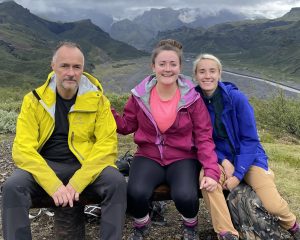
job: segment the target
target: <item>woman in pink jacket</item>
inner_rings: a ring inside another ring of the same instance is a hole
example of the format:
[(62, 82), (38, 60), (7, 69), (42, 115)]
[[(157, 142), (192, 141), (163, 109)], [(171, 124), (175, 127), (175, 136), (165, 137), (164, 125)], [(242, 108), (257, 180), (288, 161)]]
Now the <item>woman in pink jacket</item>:
[[(128, 239), (142, 239), (149, 231), (150, 218), (149, 213), (149, 201), (155, 188), (164, 182), (170, 186), (171, 195), (176, 207), (183, 217), (183, 240), (199, 239), (197, 232), (197, 215), (199, 208), (198, 191), (199, 187), (212, 191), (216, 189), (220, 175), (220, 171), (217, 162), (217, 157), (214, 151), (215, 146), (212, 139), (212, 128), (209, 115), (205, 106), (199, 95), (194, 89), (193, 83), (180, 74), (182, 59), (182, 45), (173, 39), (161, 40), (152, 53), (152, 67), (154, 74), (146, 78), (132, 90), (132, 94), (125, 106), (123, 116), (119, 115), (112, 109), (118, 127), (117, 131), (121, 134), (127, 134), (134, 133), (134, 140), (138, 147), (130, 171), (128, 186), (128, 211), (134, 216), (134, 230), (132, 236)], [(202, 166), (205, 176), (199, 184), (199, 173)]]

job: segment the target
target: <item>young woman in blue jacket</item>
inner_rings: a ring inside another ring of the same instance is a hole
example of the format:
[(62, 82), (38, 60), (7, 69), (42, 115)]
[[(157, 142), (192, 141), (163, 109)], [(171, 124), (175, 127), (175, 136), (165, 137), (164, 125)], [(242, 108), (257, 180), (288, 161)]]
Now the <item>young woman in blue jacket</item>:
[[(268, 158), (260, 142), (258, 137), (254, 113), (253, 109), (245, 95), (233, 84), (228, 82), (221, 82), (221, 78), (222, 66), (220, 60), (211, 54), (201, 54), (194, 62), (193, 71), (194, 77), (200, 85), (195, 88), (201, 95), (209, 111), (213, 127), (213, 138), (215, 142), (218, 161), (222, 167), (223, 181), (222, 183), (223, 189), (232, 190), (243, 180), (252, 187), (262, 202), (268, 212), (278, 217), (281, 227), (289, 231), (293, 235), (294, 239), (300, 239), (300, 234), (299, 225), (296, 221), (296, 216), (289, 209), (288, 203), (281, 197), (274, 182), (274, 173), (268, 166)], [(219, 208), (224, 208), (226, 204), (223, 194), (219, 194), (222, 189), (219, 189), (219, 193), (216, 191), (212, 192), (202, 191), (204, 199), (211, 212), (213, 224), (215, 229), (224, 229), (223, 225), (231, 221), (230, 219), (224, 219)]]

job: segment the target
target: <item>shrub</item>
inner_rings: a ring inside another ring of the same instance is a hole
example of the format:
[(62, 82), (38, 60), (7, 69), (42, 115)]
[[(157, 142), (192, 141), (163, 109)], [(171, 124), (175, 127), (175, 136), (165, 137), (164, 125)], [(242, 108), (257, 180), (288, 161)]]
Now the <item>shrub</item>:
[(10, 112), (12, 111), (18, 113), (20, 112), (21, 105), (21, 101), (14, 101), (10, 102), (0, 102), (0, 109), (5, 111)]
[(124, 106), (127, 101), (129, 97), (129, 95), (127, 94), (122, 95), (112, 94), (107, 94), (108, 99), (110, 100), (111, 106), (112, 107), (119, 113), (122, 113), (123, 111)]
[(293, 99), (289, 99), (281, 92), (272, 98), (267, 100), (263, 100), (253, 99), (252, 102), (254, 106), (256, 115), (257, 121), (261, 127), (264, 127), (268, 129), (275, 130), (280, 132), (284, 132), (295, 135), (296, 137), (300, 137), (300, 101)]
[(15, 133), (16, 122), (18, 114), (15, 112), (9, 112), (0, 109), (0, 133)]

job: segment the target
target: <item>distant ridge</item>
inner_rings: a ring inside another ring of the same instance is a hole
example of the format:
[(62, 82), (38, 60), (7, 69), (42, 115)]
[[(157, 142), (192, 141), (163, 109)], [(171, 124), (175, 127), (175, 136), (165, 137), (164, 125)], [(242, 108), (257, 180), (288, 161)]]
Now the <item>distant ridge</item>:
[(279, 18), (275, 19), (247, 20), (236, 22), (224, 23), (213, 26), (207, 29), (200, 29), (182, 28), (161, 32), (158, 35), (148, 47), (152, 47), (158, 40), (166, 38), (172, 38), (177, 39), (183, 43), (184, 51), (194, 54), (198, 54), (206, 52), (215, 54), (221, 57), (223, 61), (229, 63), (230, 65), (245, 69), (254, 72), (261, 73), (262, 77), (269, 78), (274, 78), (281, 81), (291, 80), (300, 83), (300, 8), (293, 8), (290, 12)]
[(300, 7), (295, 7), (297, 8), (292, 8), (290, 11), (280, 18), (281, 20), (290, 21), (299, 21), (300, 19)]
[(58, 42), (62, 40), (69, 40), (78, 42), (82, 47), (87, 57), (87, 70), (92, 71), (95, 64), (102, 62), (114, 60), (134, 58), (145, 55), (145, 52), (140, 51), (125, 43), (113, 39), (105, 32), (89, 20), (84, 20), (68, 23), (60, 23), (48, 21), (30, 13), (30, 11), (13, 1), (0, 3), (0, 85), (25, 84), (34, 84), (37, 80), (42, 81), (49, 69), (51, 51)]
[(148, 11), (146, 11), (132, 20), (127, 19), (115, 22), (111, 27), (110, 31), (111, 37), (130, 44), (140, 49), (147, 49), (148, 47), (149, 40), (153, 40), (158, 33), (164, 31), (177, 29), (182, 27), (199, 28), (206, 28), (214, 25), (220, 23), (235, 21), (246, 19), (246, 16), (238, 13), (234, 13), (227, 10), (222, 10), (214, 14), (204, 14), (203, 10), (199, 9), (191, 9), (187, 8), (183, 9), (175, 10), (171, 8), (160, 8), (162, 9), (153, 8)]
[[(141, 24), (144, 20), (151, 21), (152, 17), (149, 11), (143, 18), (137, 18), (137, 22), (126, 20), (119, 22), (120, 29), (115, 30), (125, 38), (127, 33), (134, 33), (140, 44), (147, 46), (146, 50), (150, 51), (161, 38), (174, 38), (183, 43), (185, 53), (189, 55), (188, 59), (189, 65), (197, 54), (205, 52), (216, 54), (228, 66), (238, 69), (243, 73), (251, 72), (260, 77), (270, 79), (274, 78), (282, 81), (300, 82), (300, 8), (292, 8), (288, 13), (279, 18), (270, 20), (269, 19), (249, 20), (221, 23), (208, 28), (185, 25), (174, 28), (176, 20), (169, 19), (168, 26), (174, 29), (159, 29), (157, 33), (146, 27), (147, 23)], [(98, 64), (132, 58), (134, 59), (148, 54), (120, 41), (115, 40), (107, 33), (88, 19), (72, 22), (62, 23), (49, 21), (37, 16), (13, 1), (0, 3), (0, 86), (31, 86), (43, 81), (49, 70), (51, 51), (59, 40), (71, 40), (80, 43), (86, 55), (86, 70), (92, 72)], [(164, 13), (170, 16), (177, 16), (173, 9), (165, 9)], [(185, 14), (183, 18), (186, 23), (191, 23)], [(148, 25), (159, 26), (159, 20)], [(151, 11), (159, 16), (160, 12), (156, 10)], [(130, 42), (133, 46), (136, 42)]]

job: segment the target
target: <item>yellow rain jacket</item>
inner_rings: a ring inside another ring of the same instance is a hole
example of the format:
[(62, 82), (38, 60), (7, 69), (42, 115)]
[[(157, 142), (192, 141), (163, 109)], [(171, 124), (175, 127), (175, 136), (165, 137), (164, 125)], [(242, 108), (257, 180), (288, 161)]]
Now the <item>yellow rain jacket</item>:
[[(117, 154), (117, 143), (116, 126), (114, 118), (111, 113), (109, 100), (103, 94), (103, 90), (97, 79), (87, 73), (83, 73), (79, 86), (75, 104), (72, 106), (68, 115), (69, 121), (69, 125), (68, 144), (70, 149), (82, 165), (80, 169), (75, 172), (69, 182), (77, 192), (81, 193), (85, 187), (94, 181), (104, 168), (108, 166), (116, 167), (115, 162)], [(18, 167), (31, 173), (36, 181), (51, 197), (62, 184), (63, 184), (39, 153), (45, 143), (50, 137), (54, 129), (55, 123), (56, 81), (55, 83), (55, 75), (52, 71), (49, 75), (46, 83), (34, 91), (27, 94), (24, 98), (20, 113), (17, 121), (16, 136), (14, 141), (12, 153), (13, 159)]]

